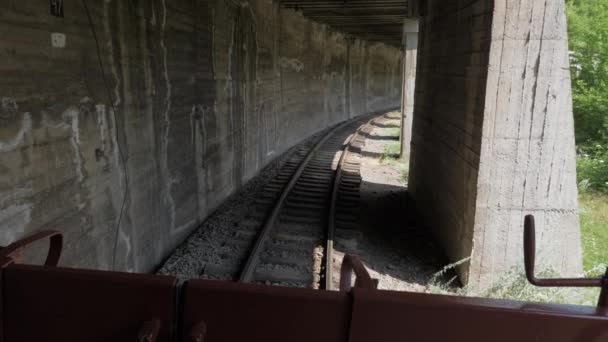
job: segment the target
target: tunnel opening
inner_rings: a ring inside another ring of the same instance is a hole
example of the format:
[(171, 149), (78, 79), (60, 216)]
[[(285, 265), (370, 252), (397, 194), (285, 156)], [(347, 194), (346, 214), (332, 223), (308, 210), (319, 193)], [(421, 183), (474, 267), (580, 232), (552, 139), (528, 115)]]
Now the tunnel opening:
[[(460, 4), (435, 1), (334, 1), (262, 0), (215, 2), (157, 0), (150, 2), (65, 3), (61, 16), (50, 14), (46, 5), (10, 2), (2, 6), (8, 32), (28, 31), (27, 43), (16, 34), (6, 41), (6, 83), (2, 95), (0, 142), (3, 194), (0, 204), (0, 244), (5, 245), (40, 229), (59, 226), (69, 247), (63, 258), (67, 267), (150, 273), (165, 261), (161, 274), (173, 266), (173, 257), (198, 244), (203, 257), (186, 258), (184, 277), (198, 277), (210, 270), (210, 277), (240, 278), (230, 267), (244, 263), (241, 250), (256, 249), (257, 230), (247, 231), (246, 226), (263, 225), (267, 218), (244, 213), (223, 202), (252, 187), (266, 204), (273, 201), (263, 194), (262, 183), (277, 191), (291, 183), (288, 175), (319, 141), (323, 141), (294, 185), (297, 204), (286, 195), (282, 220), (292, 222), (279, 247), (283, 252), (266, 252), (267, 259), (283, 262), (288, 279), (276, 277), (271, 264), (260, 283), (328, 288), (338, 286), (326, 273), (335, 267), (323, 241), (328, 235), (340, 258), (356, 240), (395, 245), (400, 259), (415, 259), (409, 252), (416, 253), (429, 270), (408, 273), (437, 273), (439, 264), (457, 263), (456, 271), (463, 284), (483, 289), (498, 281), (501, 273), (522, 265), (521, 239), (523, 216), (535, 213), (542, 243), (552, 246), (541, 259), (562, 273), (579, 273), (581, 265), (574, 162), (575, 156), (563, 4), (548, 0), (541, 5), (480, 0)], [(322, 169), (338, 174), (336, 164), (348, 150), (364, 159), (386, 152), (365, 148), (397, 141), (386, 130), (400, 126), (400, 152), (407, 169), (408, 186), (372, 175), (379, 165), (356, 170), (361, 160), (344, 162), (344, 185)], [(370, 266), (397, 278), (408, 276), (394, 261), (373, 261), (374, 248), (369, 246)], [(329, 224), (324, 218), (330, 210), (324, 202), (332, 196), (344, 198)], [(310, 225), (329, 226), (343, 219), (345, 228), (336, 227), (336, 232), (305, 232)], [(312, 247), (303, 252), (289, 245), (288, 239), (307, 240)], [(416, 247), (434, 238), (439, 241), (427, 249), (442, 252), (427, 256)], [(359, 121), (371, 114), (381, 115), (397, 110), (370, 123)], [(350, 131), (327, 133), (345, 123), (352, 124)], [(352, 224), (368, 226), (357, 233)], [(302, 268), (300, 258), (312, 263)]]

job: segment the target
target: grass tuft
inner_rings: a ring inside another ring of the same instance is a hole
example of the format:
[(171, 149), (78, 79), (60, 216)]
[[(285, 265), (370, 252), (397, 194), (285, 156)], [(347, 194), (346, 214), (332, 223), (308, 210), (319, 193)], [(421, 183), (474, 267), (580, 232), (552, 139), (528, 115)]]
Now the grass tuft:
[[(600, 290), (595, 288), (541, 288), (530, 285), (520, 268), (515, 268), (505, 274), (487, 290), (478, 292), (465, 287), (461, 288), (453, 285), (454, 279), (438, 281), (448, 270), (456, 267), (460, 262), (448, 266), (439, 272), (427, 286), (428, 293), (513, 300), (532, 302), (571, 304), (596, 306)], [(585, 277), (598, 277), (604, 274), (608, 265), (608, 194), (600, 192), (595, 189), (580, 186), (580, 211), (581, 233)], [(550, 269), (546, 269), (539, 272), (539, 277), (550, 278), (559, 277), (558, 273)]]
[(582, 192), (580, 196), (580, 209), (581, 233), (584, 261), (584, 271), (595, 276), (602, 275), (605, 273), (608, 262), (608, 195), (599, 193), (594, 193)]
[[(383, 153), (380, 159), (380, 163), (384, 165), (388, 166), (400, 172), (402, 180), (407, 183), (409, 171), (409, 165), (408, 161), (400, 158), (401, 146), (400, 141), (393, 141), (385, 145)], [(384, 131), (385, 135), (393, 137), (399, 138), (400, 134), (400, 128), (389, 128)]]
[[(457, 287), (452, 284), (456, 279), (451, 279), (445, 282), (430, 281), (426, 288), (426, 292), (434, 294), (450, 295), (498, 299), (542, 303), (574, 304), (579, 305), (596, 306), (599, 295), (599, 289), (591, 288), (542, 288), (531, 285), (519, 268), (515, 268), (506, 273), (487, 290), (477, 291), (467, 287)], [(538, 276), (542, 278), (550, 278), (559, 277), (556, 271), (549, 269), (538, 272)], [(437, 280), (441, 275), (446, 273), (449, 268), (445, 268), (432, 277)], [(454, 268), (461, 262), (447, 266)]]

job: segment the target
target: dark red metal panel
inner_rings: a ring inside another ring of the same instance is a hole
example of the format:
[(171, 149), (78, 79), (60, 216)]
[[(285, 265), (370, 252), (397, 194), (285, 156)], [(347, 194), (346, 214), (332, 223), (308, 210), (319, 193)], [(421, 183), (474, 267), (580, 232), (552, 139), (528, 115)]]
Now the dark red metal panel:
[[(176, 279), (172, 277), (57, 268), (19, 265), (10, 265), (3, 270), (4, 326), (4, 342), (47, 341), (124, 341), (151, 340), (146, 336), (151, 336), (158, 341), (171, 341), (174, 331), (174, 322), (176, 303)], [(157, 321), (160, 327), (156, 332)]]
[(230, 283), (215, 281), (194, 280), (185, 285), (183, 321), (183, 331), (184, 341), (195, 341), (190, 338), (192, 328), (205, 331), (204, 342), (235, 342), (250, 341), (279, 342), (345, 342), (348, 338), (348, 329), (350, 318), (350, 294), (336, 292)]
[(0, 342), (4, 341), (5, 334), (4, 331), (4, 323), (5, 317), (4, 313), (5, 301), (5, 293), (3, 289), (3, 269), (12, 264), (18, 264), (22, 262), (23, 251), (35, 243), (49, 238), (49, 248), (44, 265), (48, 267), (56, 267), (61, 256), (63, 245), (63, 235), (61, 232), (52, 230), (41, 231), (3, 247), (0, 247)]
[(0, 270), (0, 342), (4, 342), (4, 318), (5, 320), (4, 311), (4, 307), (5, 305), (3, 283), (4, 283), (3, 276), (3, 271), (1, 267)]
[(350, 342), (417, 341), (480, 341), (505, 342), (509, 341), (528, 342), (593, 342), (608, 341), (608, 317), (593, 307), (535, 304), (507, 301), (396, 292), (359, 289), (353, 289), (353, 314)]

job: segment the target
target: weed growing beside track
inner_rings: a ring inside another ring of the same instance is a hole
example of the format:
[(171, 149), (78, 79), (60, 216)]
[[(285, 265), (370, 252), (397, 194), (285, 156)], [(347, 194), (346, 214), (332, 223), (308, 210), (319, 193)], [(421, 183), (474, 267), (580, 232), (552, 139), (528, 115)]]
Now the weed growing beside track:
[(388, 136), (396, 138), (396, 141), (389, 142), (385, 147), (382, 155), (380, 158), (380, 162), (384, 165), (388, 166), (398, 171), (401, 175), (404, 182), (407, 183), (409, 172), (409, 160), (400, 158), (400, 154), (401, 144), (399, 140), (400, 134), (400, 128), (386, 128), (384, 134)]
[[(460, 287), (455, 285), (456, 279), (450, 279), (446, 281), (431, 281), (426, 288), (427, 293), (446, 295), (499, 299), (544, 303), (572, 304), (579, 305), (596, 306), (600, 290), (595, 288), (542, 288), (531, 285), (527, 280), (521, 269), (516, 267), (502, 276), (490, 288), (480, 291), (474, 290), (466, 286)], [(539, 271), (537, 275), (542, 278), (552, 278), (561, 276), (558, 273), (550, 269)], [(445, 273), (451, 267), (448, 267), (441, 271)], [(454, 267), (461, 263), (455, 263), (449, 266)], [(439, 275), (433, 279), (440, 279), (443, 278)], [(587, 272), (586, 276), (594, 276)]]

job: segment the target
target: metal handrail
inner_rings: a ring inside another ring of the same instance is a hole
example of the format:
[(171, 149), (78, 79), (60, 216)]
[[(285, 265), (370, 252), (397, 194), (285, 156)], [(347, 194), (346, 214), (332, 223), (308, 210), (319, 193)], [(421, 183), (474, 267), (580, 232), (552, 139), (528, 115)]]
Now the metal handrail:
[(161, 323), (159, 319), (152, 319), (154, 320), (144, 322), (138, 333), (138, 337), (137, 342), (157, 342), (161, 326)]
[(50, 239), (50, 243), (48, 253), (45, 261), (44, 266), (54, 267), (58, 265), (59, 260), (61, 256), (63, 244), (63, 235), (61, 232), (52, 230), (45, 230), (47, 231), (42, 231), (20, 240), (0, 249), (0, 268), (16, 263), (22, 263), (22, 252), (30, 245), (45, 239)]
[(351, 282), (353, 271), (354, 271), (356, 278), (354, 287), (368, 289), (376, 289), (378, 285), (378, 280), (371, 278), (371, 277), (360, 258), (358, 256), (346, 254), (343, 259), (341, 268), (340, 285), (340, 291), (346, 292), (351, 290), (353, 286)]
[(533, 215), (526, 215), (524, 223), (524, 259), (526, 276), (529, 282), (534, 285), (540, 287), (601, 287), (601, 291), (598, 303), (598, 307), (608, 309), (608, 269), (603, 278), (551, 278), (553, 279), (537, 278), (535, 274), (536, 236), (535, 220)]

